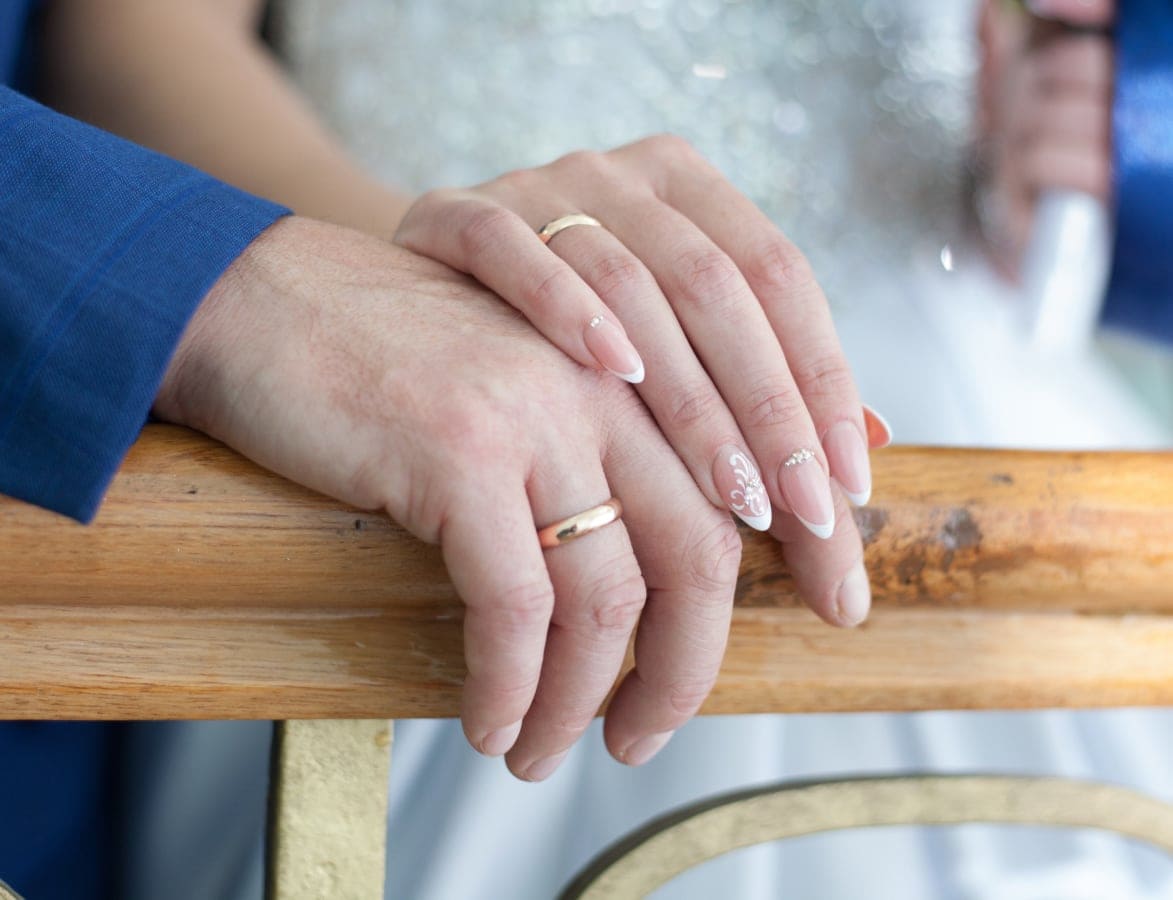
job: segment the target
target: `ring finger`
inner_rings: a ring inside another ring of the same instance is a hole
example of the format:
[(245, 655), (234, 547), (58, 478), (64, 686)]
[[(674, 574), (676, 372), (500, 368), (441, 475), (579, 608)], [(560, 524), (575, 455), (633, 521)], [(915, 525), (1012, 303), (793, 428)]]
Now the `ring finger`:
[[(554, 587), (555, 599), (537, 691), (525, 717), (518, 740), (506, 757), (509, 768), (519, 777), (537, 782), (549, 776), (597, 713), (620, 670), (628, 643), (645, 601), (645, 586), (622, 521), (602, 526), (567, 543), (544, 549), (546, 564)], [(529, 493), (538, 524), (545, 525), (598, 506), (612, 496), (599, 462), (569, 459), (547, 459), (530, 480)]]

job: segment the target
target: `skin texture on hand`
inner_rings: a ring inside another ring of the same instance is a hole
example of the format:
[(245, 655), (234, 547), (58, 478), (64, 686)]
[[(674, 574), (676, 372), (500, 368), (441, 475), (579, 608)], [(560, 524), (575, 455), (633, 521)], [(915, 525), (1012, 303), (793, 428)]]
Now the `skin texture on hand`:
[[(681, 140), (662, 136), (605, 154), (574, 154), (547, 167), (510, 174), (473, 193), (436, 192), (414, 206), (412, 224), (400, 234), (415, 250), (473, 274), (518, 307), (570, 357), (598, 371), (601, 362), (626, 371), (639, 353), (609, 353), (628, 331), (650, 363), (639, 393), (709, 502), (762, 529), (796, 512), (826, 541), (813, 551), (821, 574), (800, 584), (813, 608), (834, 624), (858, 624), (871, 602), (854, 521), (835, 510), (841, 491), (864, 503), (871, 485), (860, 407), (821, 292), (801, 254), (743, 197)], [(256, 0), (59, 0), (48, 5), (43, 29), (42, 82), (45, 97), (60, 109), (186, 161), (238, 186), (290, 206), (298, 213), (388, 238), (410, 202), (362, 172), (297, 95), (253, 32), (261, 9)], [(593, 198), (608, 198), (604, 228), (572, 228), (542, 246), (533, 229)], [(464, 245), (451, 254), (441, 244), (454, 236)]]
[[(709, 689), (723, 650), (740, 545), (727, 510), (779, 537), (806, 602), (827, 621), (846, 626), (863, 620), (870, 601), (860, 539), (843, 500), (845, 490), (862, 502), (870, 489), (864, 421), (821, 294), (803, 258), (754, 207), (680, 140), (660, 137), (606, 154), (575, 154), (546, 168), (505, 176), (476, 201), (498, 207), (488, 218), (438, 192), (414, 208), (423, 231), (472, 239), (475, 260), (447, 259), (520, 307), (534, 297), (536, 267), (560, 267), (560, 278), (545, 282), (545, 296), (570, 312), (570, 341), (531, 308), (525, 312), (565, 355), (486, 290), (447, 268), (350, 231), (293, 219), (274, 226), (227, 272), (196, 314), (157, 401), (159, 415), (207, 431), (277, 472), (359, 506), (384, 509), (424, 540), (439, 541), (468, 609), (466, 730), (475, 747), (508, 756), (513, 771), (533, 777), (547, 773), (596, 711), (619, 667), (624, 645), (641, 611), (637, 668), (615, 696), (606, 724), (607, 745), (624, 761), (643, 762), (693, 713)], [(409, 201), (363, 173), (299, 98), (254, 35), (257, 0), (57, 0), (46, 7), (41, 76), (45, 99), (60, 108), (307, 214), (386, 238), (394, 232)], [(541, 554), (534, 529), (595, 505), (615, 494), (625, 503), (624, 520), (575, 544)], [(604, 229), (573, 228), (543, 247), (533, 229), (603, 194), (624, 201), (607, 210)], [(607, 355), (607, 341), (628, 333), (649, 364), (640, 393), (600, 370), (600, 360), (623, 370), (631, 357)], [(434, 240), (416, 248), (444, 261)], [(498, 242), (507, 213), (512, 239)]]
[[(553, 343), (583, 365), (633, 381), (660, 428), (710, 502), (761, 530), (770, 529), (773, 508), (789, 521), (778, 523), (784, 533), (795, 521), (831, 545), (813, 552), (827, 575), (813, 604), (837, 624), (855, 624), (865, 617), (870, 601), (859, 533), (836, 497), (843, 492), (856, 503), (866, 503), (872, 489), (866, 430), (852, 375), (840, 348), (825, 299), (801, 252), (685, 140), (659, 135), (604, 153), (575, 152), (544, 167), (515, 171), (476, 188), (432, 191), (412, 205), (395, 235), (396, 243), (469, 273), (511, 303)], [(594, 216), (602, 227), (581, 224), (559, 231), (545, 244), (535, 232), (545, 224), (573, 212)]]
[[(383, 509), (424, 541), (439, 542), (454, 583), (466, 604), (465, 730), (474, 747), (495, 754), (507, 751), (509, 768), (522, 777), (544, 778), (591, 720), (621, 668), (626, 645), (638, 618), (637, 663), (610, 704), (605, 730), (608, 747), (621, 761), (642, 762), (648, 746), (632, 749), (639, 740), (673, 731), (692, 716), (710, 689), (724, 652), (741, 544), (731, 520), (705, 499), (628, 384), (580, 367), (547, 342), (506, 305), (464, 276), (365, 235), (293, 217), (275, 224), (229, 269), (196, 314), (167, 375), (155, 413), (205, 431), (276, 472), (362, 508)], [(613, 494), (622, 498), (625, 518), (573, 543), (542, 552), (535, 528), (596, 505)]]

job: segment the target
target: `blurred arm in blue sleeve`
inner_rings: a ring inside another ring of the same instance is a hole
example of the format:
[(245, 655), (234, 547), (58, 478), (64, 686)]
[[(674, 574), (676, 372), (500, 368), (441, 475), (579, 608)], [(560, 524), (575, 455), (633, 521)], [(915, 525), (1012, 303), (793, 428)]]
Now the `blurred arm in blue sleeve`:
[(0, 87), (0, 491), (84, 521), (91, 520), (113, 475), (142, 426), (172, 354), (193, 311), (215, 281), (257, 235), (288, 210), (242, 192), (185, 165), (51, 111), (7, 88)]

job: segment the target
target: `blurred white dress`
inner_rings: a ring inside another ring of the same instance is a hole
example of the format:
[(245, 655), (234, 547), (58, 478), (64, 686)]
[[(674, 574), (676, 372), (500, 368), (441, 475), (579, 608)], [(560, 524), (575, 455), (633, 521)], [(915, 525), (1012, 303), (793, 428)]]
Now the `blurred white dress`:
[[(1152, 447), (1173, 445), (1173, 378), (1162, 354), (1150, 353), (1152, 370), (1102, 343), (1081, 356), (1043, 360), (1023, 342), (1015, 296), (992, 276), (961, 228), (974, 54), (972, 3), (878, 0), (448, 0), (357, 0), (344, 4), (287, 0), (279, 7), (284, 47), (296, 79), (361, 159), (388, 181), (413, 188), (469, 184), (582, 147), (604, 149), (659, 130), (685, 134), (805, 250), (826, 289), (864, 397), (890, 420), (901, 443), (1055, 447)], [(398, 722), (394, 752), (388, 896), (413, 900), (476, 898), (549, 899), (595, 852), (659, 812), (727, 789), (788, 779), (908, 771), (992, 771), (1092, 777), (1132, 785), (1173, 802), (1173, 711), (1127, 710), (1098, 712), (871, 714), (702, 718), (683, 729), (656, 761), (628, 771), (606, 755), (597, 723), (547, 784), (527, 786), (467, 748), (456, 722)], [(817, 836), (734, 854), (681, 877), (656, 895), (663, 898), (1094, 900), (1173, 898), (1173, 866), (1156, 853), (1111, 836), (968, 826), (937, 830), (902, 828)]]

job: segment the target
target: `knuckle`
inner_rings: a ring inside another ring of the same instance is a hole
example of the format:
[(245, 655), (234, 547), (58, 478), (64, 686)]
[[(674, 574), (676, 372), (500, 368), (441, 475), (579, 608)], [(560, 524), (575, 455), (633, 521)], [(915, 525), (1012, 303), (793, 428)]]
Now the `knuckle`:
[(549, 618), (554, 605), (554, 592), (549, 580), (536, 580), (519, 584), (499, 592), (490, 600), (493, 618), (496, 624), (512, 633), (528, 632), (536, 625), (544, 625)]
[(571, 590), (571, 595), (578, 598), (567, 615), (560, 610), (555, 610), (555, 622), (571, 629), (589, 631), (595, 635), (622, 631), (624, 635), (631, 631), (643, 610), (647, 594), (647, 588), (634, 558), (630, 554), (611, 560), (609, 564), (592, 569), (579, 580)]
[(713, 420), (722, 402), (714, 389), (708, 384), (684, 389), (674, 399), (667, 414), (666, 425), (669, 431), (680, 432), (689, 432)]
[(688, 162), (698, 160), (701, 156), (689, 140), (679, 135), (672, 133), (659, 133), (647, 137), (637, 142), (637, 146), (641, 147), (654, 156), (668, 160)]
[(795, 245), (778, 234), (769, 239), (757, 251), (750, 254), (747, 264), (747, 274), (752, 284), (766, 291), (782, 294), (808, 295), (817, 289), (817, 282), (813, 270), (805, 256)]
[[(435, 400), (436, 410), (429, 436), (435, 455), (460, 472), (477, 471), (487, 459), (503, 465), (516, 458), (516, 441), (512, 441), (501, 424), (525, 413), (524, 404), (501, 400), (482, 390), (471, 390), (464, 392), (452, 392), (447, 396)], [(406, 396), (402, 403), (419, 402)]]
[(617, 434), (630, 428), (636, 422), (647, 422), (651, 416), (641, 397), (626, 383), (617, 378), (582, 369), (584, 379), (589, 379), (591, 394), (591, 408), (595, 419), (599, 424), (603, 432)]
[(687, 552), (685, 574), (692, 588), (709, 595), (715, 594), (722, 597), (722, 605), (732, 602), (732, 589), (738, 577), (742, 547), (741, 539), (736, 527), (728, 516), (713, 510), (713, 523), (706, 529), (700, 530), (698, 535), (691, 541)]
[(607, 171), (607, 163), (603, 154), (593, 151), (580, 149), (568, 153), (554, 161), (551, 166), (557, 169), (563, 170), (578, 177), (591, 177)]
[(453, 188), (434, 188), (425, 192), (418, 197), (413, 204), (413, 209), (429, 212), (435, 209), (443, 207), (455, 200), (458, 192)]
[(434, 217), (451, 204), (458, 201), (458, 192), (451, 188), (435, 188), (420, 195), (412, 204), (405, 215), (395, 234), (395, 242), (410, 249), (418, 250), (417, 238), (419, 234)]
[(646, 599), (646, 586), (642, 577), (634, 566), (607, 567), (617, 573), (602, 576), (586, 586), (584, 599), (588, 625), (594, 631), (608, 634), (618, 632), (625, 634), (630, 632), (643, 609)]
[(803, 360), (797, 364), (792, 363), (793, 373), (806, 398), (834, 399), (852, 395), (854, 388), (854, 378), (843, 356), (837, 352), (825, 351), (811, 354), (809, 358)]
[(590, 264), (588, 275), (590, 282), (595, 286), (598, 293), (604, 296), (613, 294), (620, 296), (630, 295), (642, 290), (646, 285), (648, 279), (642, 266), (633, 256), (620, 254), (607, 254), (597, 259)]
[(477, 203), (467, 212), (458, 237), (463, 254), (469, 258), (482, 255), (492, 247), (499, 246), (513, 223), (513, 213), (503, 207), (492, 204)]
[(556, 310), (561, 306), (560, 302), (572, 292), (574, 287), (572, 283), (576, 277), (571, 270), (560, 265), (555, 265), (552, 270), (543, 274), (526, 292), (529, 299), (534, 308), (540, 310)]
[(758, 430), (797, 426), (806, 415), (806, 408), (801, 398), (795, 390), (776, 383), (767, 383), (749, 391), (746, 421), (750, 427)]
[(492, 187), (498, 190), (503, 190), (515, 196), (523, 197), (533, 195), (533, 189), (539, 179), (538, 175), (533, 169), (523, 168), (507, 172), (497, 177), (492, 184)]
[(686, 298), (700, 308), (725, 305), (733, 294), (740, 278), (740, 273), (730, 258), (718, 248), (690, 249), (682, 253), (678, 261), (677, 271), (681, 272)]

